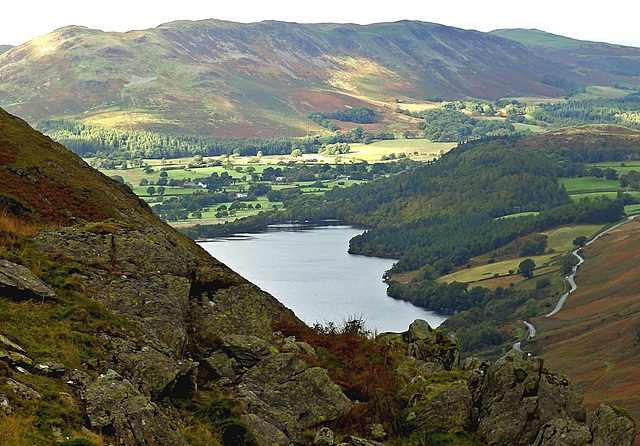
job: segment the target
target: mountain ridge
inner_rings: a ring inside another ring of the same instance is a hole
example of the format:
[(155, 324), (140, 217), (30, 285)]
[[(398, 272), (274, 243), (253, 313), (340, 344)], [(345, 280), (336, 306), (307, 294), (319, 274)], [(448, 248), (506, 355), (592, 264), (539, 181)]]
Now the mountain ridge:
[(380, 119), (393, 119), (392, 113), (398, 102), (421, 102), (438, 96), (450, 99), (477, 98), (492, 100), (507, 96), (557, 97), (566, 94), (561, 85), (608, 85), (628, 78), (547, 55), (540, 50), (508, 38), (426, 22), (404, 21), (367, 25), (333, 24), (302, 24), (273, 21), (244, 24), (213, 20), (171, 22), (149, 30), (110, 33), (77, 26), (65, 27), (11, 49), (0, 56), (0, 105), (29, 121), (53, 118), (78, 119), (86, 123), (131, 129), (161, 130), (167, 132), (219, 136), (300, 136), (327, 131), (305, 118), (308, 111), (326, 111), (369, 105), (380, 110)]

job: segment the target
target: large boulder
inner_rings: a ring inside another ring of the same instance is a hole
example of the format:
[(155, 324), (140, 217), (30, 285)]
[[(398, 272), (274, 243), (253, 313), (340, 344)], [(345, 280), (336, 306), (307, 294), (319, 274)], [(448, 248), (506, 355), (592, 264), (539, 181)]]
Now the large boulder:
[(102, 364), (101, 368), (108, 368), (117, 371), (122, 374), (144, 395), (156, 401), (168, 396), (185, 396), (195, 388), (195, 376), (198, 363), (187, 359), (180, 359), (174, 355), (172, 350), (162, 343), (152, 338), (140, 339), (102, 335), (106, 346), (106, 364)]
[(441, 373), (439, 379), (427, 380), (419, 380), (407, 388), (404, 393), (410, 392), (409, 402), (406, 412), (406, 421), (410, 422), (414, 431), (422, 434), (436, 432), (458, 432), (466, 430), (471, 426), (473, 413), (473, 399), (470, 391), (464, 379), (457, 378), (453, 376), (449, 379), (444, 378)]
[[(511, 350), (508, 354), (498, 360), (487, 369), (481, 384), (480, 392), (475, 396), (480, 398), (476, 403), (480, 408), (478, 426), (478, 431), (489, 445), (510, 445), (557, 444), (558, 438), (591, 439), (584, 436), (586, 415), (582, 403), (582, 397), (573, 390), (568, 380), (563, 376), (551, 373), (544, 368), (542, 358), (530, 356), (518, 350)], [(576, 441), (566, 444), (582, 444)]]
[(291, 440), (299, 441), (302, 429), (331, 421), (347, 413), (353, 405), (339, 387), (330, 379), (326, 370), (318, 367), (310, 367), (294, 353), (278, 353), (267, 357), (248, 370), (240, 380), (238, 388), (240, 397), (247, 402), (250, 411), (256, 414), (286, 434)]
[(170, 419), (156, 403), (152, 402), (150, 398), (139, 392), (131, 382), (111, 369), (105, 374), (99, 377), (86, 388), (86, 410), (92, 429), (99, 432), (108, 437), (114, 437), (118, 439), (119, 444), (127, 446), (148, 446), (165, 445), (186, 446), (187, 442), (179, 431), (174, 421)]
[(417, 319), (410, 325), (408, 330), (403, 335), (403, 340), (408, 344), (407, 349), (407, 354), (415, 359), (436, 365), (443, 370), (452, 370), (458, 367), (460, 362), (460, 351), (458, 345), (454, 343), (439, 330), (433, 329), (425, 320)]
[[(113, 312), (139, 325), (144, 330), (165, 343), (177, 354), (183, 354), (191, 347), (207, 349), (217, 339), (229, 333), (253, 335), (266, 339), (271, 339), (273, 320), (284, 319), (297, 323), (301, 323), (294, 315), (274, 298), (211, 257), (191, 241), (185, 241), (156, 224), (140, 227), (113, 221), (107, 221), (41, 231), (36, 238), (37, 247), (43, 252), (56, 254), (59, 259), (83, 265), (72, 277), (85, 289), (87, 294)], [(195, 345), (204, 342), (210, 345)]]
[(602, 403), (596, 408), (595, 412), (590, 421), (590, 426), (593, 437), (592, 446), (630, 446), (633, 444), (636, 432), (636, 426), (633, 419), (626, 410)]
[(56, 295), (52, 288), (47, 285), (30, 270), (23, 266), (4, 260), (0, 260), (0, 295), (16, 300), (38, 299), (41, 300), (55, 298)]

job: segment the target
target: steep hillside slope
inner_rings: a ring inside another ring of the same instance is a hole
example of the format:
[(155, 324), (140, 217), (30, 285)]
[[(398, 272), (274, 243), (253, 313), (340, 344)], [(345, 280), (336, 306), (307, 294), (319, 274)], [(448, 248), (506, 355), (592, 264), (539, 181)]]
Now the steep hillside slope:
[(248, 24), (209, 20), (169, 23), (154, 29), (124, 33), (110, 33), (79, 27), (66, 27), (0, 54), (0, 105), (29, 121), (57, 117), (72, 118), (108, 126), (223, 136), (262, 136), (303, 135), (311, 130), (324, 131), (304, 117), (311, 110), (328, 111), (354, 106), (387, 104), (394, 108), (396, 101), (423, 101), (427, 97), (496, 99), (500, 97), (529, 95), (555, 97), (565, 94), (560, 85), (610, 85), (619, 79), (607, 72), (576, 65), (558, 58), (541, 55), (511, 39), (429, 23), (406, 21), (363, 26), (328, 24), (305, 25), (272, 21)]
[(548, 365), (566, 374), (584, 394), (584, 402), (588, 408), (596, 406), (604, 395), (614, 404), (626, 408), (636, 417), (640, 416), (640, 393), (638, 372), (640, 368), (640, 291), (636, 285), (640, 269), (637, 259), (640, 255), (640, 222), (635, 220), (616, 229), (583, 250), (586, 261), (580, 268), (575, 279), (579, 287), (569, 298), (560, 312), (549, 318), (536, 318), (534, 322), (540, 333), (533, 346), (534, 351), (549, 358)]

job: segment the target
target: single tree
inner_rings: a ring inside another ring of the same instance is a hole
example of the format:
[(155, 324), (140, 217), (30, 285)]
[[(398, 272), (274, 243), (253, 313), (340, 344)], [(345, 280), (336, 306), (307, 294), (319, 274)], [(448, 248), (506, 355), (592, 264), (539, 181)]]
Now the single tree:
[(573, 245), (581, 247), (584, 246), (587, 241), (587, 237), (585, 236), (577, 236), (573, 241)]
[(560, 263), (563, 274), (568, 275), (572, 273), (574, 268), (579, 262), (576, 256), (570, 253), (565, 253), (561, 258)]
[(533, 277), (533, 272), (536, 266), (534, 261), (530, 258), (528, 258), (524, 260), (519, 264), (518, 271), (523, 277), (527, 279)]

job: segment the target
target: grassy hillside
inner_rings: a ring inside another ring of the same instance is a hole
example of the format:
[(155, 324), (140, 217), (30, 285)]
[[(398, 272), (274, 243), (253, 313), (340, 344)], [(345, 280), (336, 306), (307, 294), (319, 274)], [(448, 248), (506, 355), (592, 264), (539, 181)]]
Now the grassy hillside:
[(640, 222), (633, 221), (618, 228), (585, 249), (586, 262), (581, 266), (576, 277), (578, 290), (569, 297), (562, 311), (550, 318), (540, 317), (532, 321), (539, 330), (539, 335), (531, 346), (534, 351), (547, 357), (549, 366), (566, 374), (584, 395), (584, 402), (587, 407), (594, 407), (602, 396), (608, 396), (614, 404), (627, 408), (637, 419), (640, 415), (640, 392), (638, 372), (640, 368), (640, 293), (637, 287), (637, 280), (640, 270), (637, 259), (640, 254)]
[(0, 109), (0, 201), (12, 216), (24, 221), (29, 221), (42, 225), (65, 225), (80, 219), (91, 222), (114, 218), (125, 220), (138, 221), (152, 218), (144, 204), (134, 196), (128, 188), (123, 187), (104, 175), (99, 175), (77, 156), (47, 137), (36, 132), (23, 121)]
[[(504, 29), (490, 32), (492, 34), (514, 40), (543, 55), (560, 58), (578, 65), (617, 76), (636, 76), (640, 67), (638, 56), (640, 49), (633, 47), (598, 42), (582, 41), (553, 34), (534, 29)], [(623, 86), (628, 80), (620, 79), (618, 83)]]
[[(523, 96), (556, 97), (566, 94), (561, 83), (548, 82), (549, 77), (579, 86), (611, 84), (621, 79), (601, 69), (576, 69), (559, 58), (549, 58), (511, 39), (429, 23), (406, 21), (363, 26), (327, 24), (304, 25), (271, 21), (249, 24), (207, 20), (196, 22), (173, 22), (154, 29), (124, 33), (109, 33), (76, 26), (63, 28), (14, 48), (0, 55), (3, 77), (0, 83), (0, 105), (29, 121), (54, 118), (79, 119), (88, 124), (125, 129), (139, 129), (218, 136), (292, 136), (326, 131), (304, 117), (308, 111), (329, 111), (351, 107), (372, 106), (379, 112), (378, 125), (408, 128), (407, 123), (389, 113), (398, 103), (419, 104), (437, 96), (447, 99), (517, 97)], [(639, 56), (630, 54), (631, 62)]]

